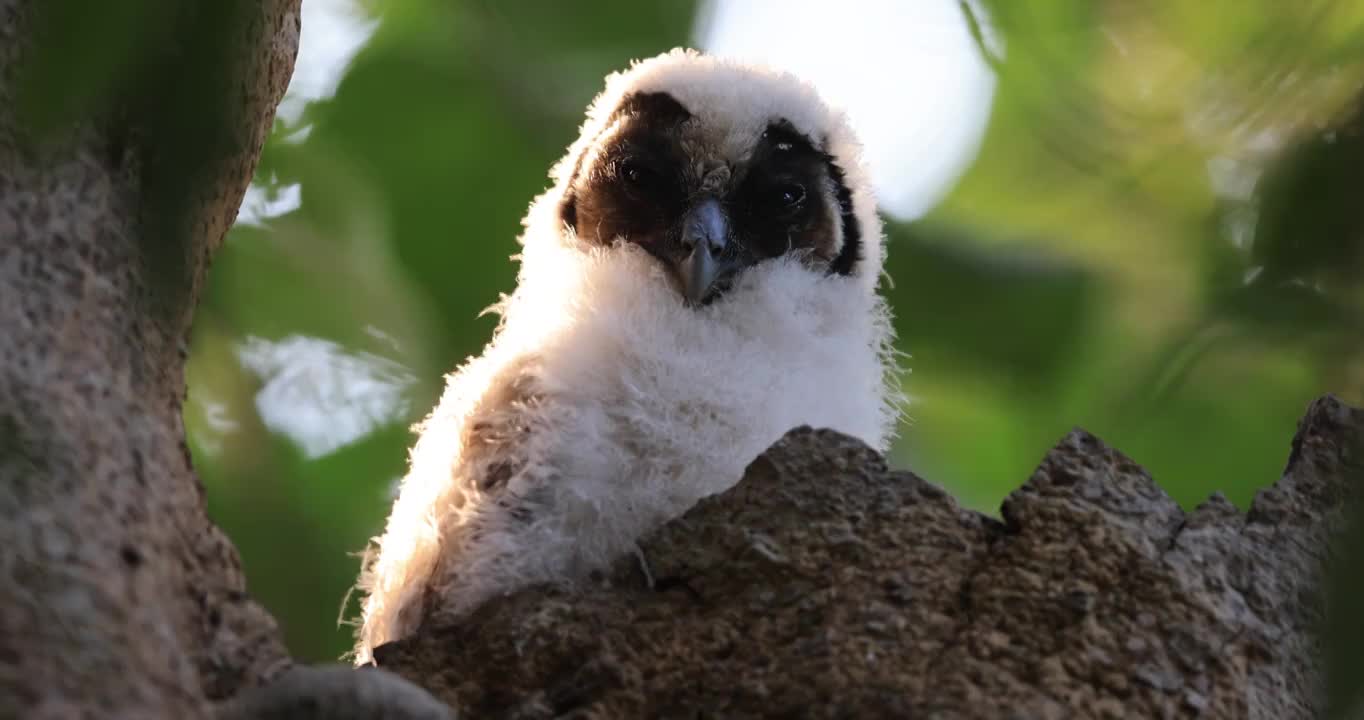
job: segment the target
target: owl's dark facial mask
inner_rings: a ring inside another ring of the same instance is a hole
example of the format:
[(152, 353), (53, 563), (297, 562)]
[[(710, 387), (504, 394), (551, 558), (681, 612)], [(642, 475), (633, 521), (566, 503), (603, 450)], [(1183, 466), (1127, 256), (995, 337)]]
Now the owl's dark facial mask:
[(765, 259), (796, 254), (831, 273), (849, 274), (860, 250), (860, 237), (841, 169), (807, 137), (777, 118), (760, 134), (746, 158), (691, 157), (706, 152), (708, 134), (723, 138), (726, 128), (704, 128), (682, 105), (666, 93), (638, 93), (625, 98), (600, 140), (603, 144), (576, 168), (561, 208), (561, 218), (584, 240), (605, 245), (620, 241), (636, 244), (660, 260), (669, 270), (685, 302), (702, 306), (721, 296), (743, 270)]

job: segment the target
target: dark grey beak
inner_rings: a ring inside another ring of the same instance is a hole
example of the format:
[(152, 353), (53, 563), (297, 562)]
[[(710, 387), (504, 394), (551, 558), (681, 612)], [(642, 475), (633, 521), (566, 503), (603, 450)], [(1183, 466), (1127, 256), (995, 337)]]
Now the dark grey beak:
[(684, 296), (690, 304), (699, 305), (705, 301), (718, 280), (728, 274), (731, 269), (732, 262), (725, 258), (725, 250), (728, 244), (729, 226), (718, 201), (714, 199), (706, 199), (691, 209), (684, 220), (681, 242), (688, 254), (677, 267), (677, 273), (682, 283)]

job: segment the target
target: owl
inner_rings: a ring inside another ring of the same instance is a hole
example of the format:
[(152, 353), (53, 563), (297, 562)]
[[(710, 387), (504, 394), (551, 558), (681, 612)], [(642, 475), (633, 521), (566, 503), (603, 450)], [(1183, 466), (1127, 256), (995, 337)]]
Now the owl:
[(833, 428), (884, 451), (896, 427), (902, 403), (889, 309), (877, 290), (885, 253), (882, 230), (859, 145), (844, 115), (824, 103), (811, 86), (783, 72), (679, 48), (609, 76), (566, 155), (551, 170), (552, 187), (534, 200), (523, 223), (516, 288), (493, 307), (501, 321), (483, 352), (453, 371), (437, 406), (418, 427), (409, 467), (383, 533), (369, 549), (359, 583), (364, 596), (355, 660), (367, 663), (375, 646), (410, 635), (422, 623), (456, 620), (485, 602), (534, 583), (574, 583), (636, 549), (640, 537), (740, 479), (747, 465), (789, 430), (800, 425)]

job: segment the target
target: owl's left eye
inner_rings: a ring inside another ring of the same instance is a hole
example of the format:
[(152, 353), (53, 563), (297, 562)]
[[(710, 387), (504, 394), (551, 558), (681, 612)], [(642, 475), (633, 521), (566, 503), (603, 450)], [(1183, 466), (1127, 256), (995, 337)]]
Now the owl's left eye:
[(789, 209), (793, 209), (799, 206), (805, 198), (806, 193), (804, 187), (795, 183), (785, 183), (777, 186), (773, 192), (773, 199), (777, 201), (783, 208)]

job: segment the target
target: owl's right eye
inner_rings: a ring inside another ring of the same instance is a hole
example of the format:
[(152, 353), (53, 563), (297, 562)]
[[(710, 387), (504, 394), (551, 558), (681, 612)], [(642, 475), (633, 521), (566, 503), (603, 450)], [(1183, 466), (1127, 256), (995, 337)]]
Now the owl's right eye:
[(668, 217), (681, 212), (686, 198), (678, 179), (665, 159), (629, 154), (623, 154), (610, 162), (602, 174), (605, 189), (623, 208), (629, 208), (638, 213)]
[(623, 181), (627, 186), (635, 188), (642, 188), (650, 183), (653, 178), (653, 174), (648, 168), (637, 162), (629, 160), (619, 162), (616, 172), (617, 177)]

